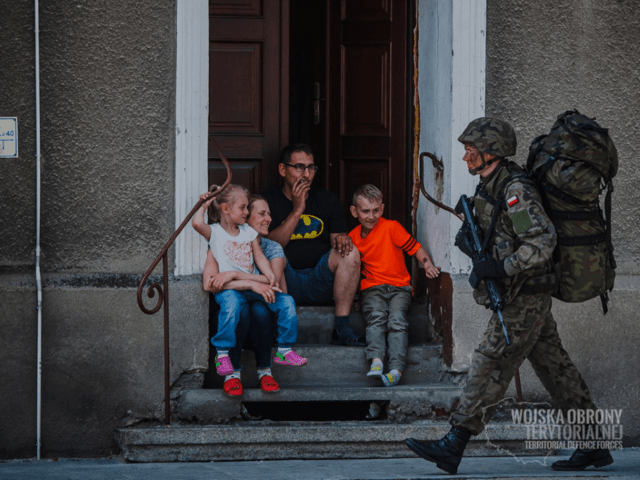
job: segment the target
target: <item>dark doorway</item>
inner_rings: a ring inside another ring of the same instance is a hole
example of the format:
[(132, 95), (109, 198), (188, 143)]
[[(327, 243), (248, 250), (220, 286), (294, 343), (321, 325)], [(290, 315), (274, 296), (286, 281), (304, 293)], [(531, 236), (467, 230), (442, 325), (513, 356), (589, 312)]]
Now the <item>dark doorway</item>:
[(330, 188), (326, 185), (325, 142), (325, 131), (326, 102), (324, 97), (326, 86), (326, 2), (321, 0), (291, 2), (290, 19), (289, 94), (289, 130), (291, 142), (301, 142), (309, 144), (315, 152), (315, 160), (322, 171), (316, 177), (317, 187)]
[(386, 217), (407, 223), (411, 147), (407, 137), (409, 109), (408, 85), (409, 19), (408, 2), (349, 0), (318, 0), (311, 2), (291, 2), (290, 17), (290, 87), (289, 129), (291, 141), (303, 141), (313, 147), (320, 170), (316, 178), (318, 186), (334, 191), (340, 196), (347, 211), (354, 189), (365, 183), (372, 183), (381, 189), (385, 198)]
[[(278, 153), (286, 143), (303, 142), (311, 145), (320, 169), (316, 177), (317, 186), (334, 191), (342, 200), (347, 217), (353, 191), (363, 183), (371, 183), (382, 189), (386, 206), (385, 217), (399, 221), (408, 227), (409, 195), (411, 187), (411, 147), (409, 135), (410, 97), (410, 22), (412, 1), (370, 0), (255, 0), (237, 4), (222, 0), (210, 0), (210, 102), (209, 135), (215, 137), (232, 164), (234, 183), (239, 183), (257, 193), (277, 184), (280, 179), (277, 173)], [(210, 144), (209, 153), (209, 184), (221, 182), (226, 177), (217, 152)]]

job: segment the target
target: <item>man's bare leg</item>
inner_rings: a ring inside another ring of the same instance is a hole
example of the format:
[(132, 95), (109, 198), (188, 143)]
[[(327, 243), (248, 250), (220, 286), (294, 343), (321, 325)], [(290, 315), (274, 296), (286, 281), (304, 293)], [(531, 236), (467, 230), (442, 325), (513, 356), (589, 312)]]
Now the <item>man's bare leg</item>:
[(335, 274), (333, 291), (335, 304), (335, 334), (332, 338), (332, 343), (341, 344), (352, 346), (366, 346), (366, 342), (364, 338), (353, 331), (349, 325), (348, 319), (355, 294), (357, 290), (360, 274), (360, 256), (358, 251), (354, 248), (351, 252), (343, 256), (336, 250), (332, 248), (329, 258), (329, 267)]

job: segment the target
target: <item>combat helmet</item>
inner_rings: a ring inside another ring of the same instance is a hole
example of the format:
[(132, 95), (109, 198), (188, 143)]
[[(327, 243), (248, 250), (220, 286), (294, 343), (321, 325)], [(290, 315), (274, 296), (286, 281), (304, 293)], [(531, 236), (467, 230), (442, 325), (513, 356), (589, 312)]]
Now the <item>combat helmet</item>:
[(516, 136), (514, 131), (510, 125), (506, 122), (495, 118), (487, 117), (482, 117), (474, 120), (467, 126), (463, 133), (459, 136), (458, 141), (464, 144), (468, 143), (472, 145), (481, 153), (492, 154), (504, 158), (515, 155), (517, 146)]

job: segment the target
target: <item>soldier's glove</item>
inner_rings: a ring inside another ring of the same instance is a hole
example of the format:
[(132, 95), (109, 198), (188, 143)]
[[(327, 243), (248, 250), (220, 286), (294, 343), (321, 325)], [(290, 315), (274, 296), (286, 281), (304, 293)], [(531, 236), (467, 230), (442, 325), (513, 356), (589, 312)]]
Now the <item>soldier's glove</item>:
[(458, 232), (455, 239), (454, 245), (460, 249), (464, 254), (473, 259), (474, 251), (471, 238), (472, 236), (468, 222), (465, 220), (462, 226)]
[(497, 261), (492, 258), (487, 258), (481, 260), (475, 261), (473, 267), (473, 271), (477, 278), (481, 280), (488, 277), (506, 277), (507, 275), (504, 269), (504, 260)]

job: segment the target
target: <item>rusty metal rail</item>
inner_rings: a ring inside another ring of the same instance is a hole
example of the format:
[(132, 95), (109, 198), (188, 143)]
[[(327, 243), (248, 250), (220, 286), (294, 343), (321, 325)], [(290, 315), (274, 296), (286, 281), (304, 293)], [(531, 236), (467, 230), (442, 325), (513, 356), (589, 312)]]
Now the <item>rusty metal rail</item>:
[[(165, 405), (165, 424), (170, 425), (170, 360), (169, 337), (169, 302), (168, 279), (168, 262), (167, 257), (169, 249), (186, 225), (204, 202), (218, 195), (230, 184), (232, 177), (231, 169), (227, 159), (223, 153), (215, 139), (211, 138), (220, 155), (222, 161), (226, 168), (227, 173), (227, 177), (224, 183), (219, 187), (211, 186), (209, 190), (209, 196), (205, 199), (200, 199), (177, 229), (154, 261), (144, 275), (139, 285), (137, 292), (137, 301), (140, 308), (144, 313), (151, 315), (159, 311), (162, 306), (164, 306), (164, 375), (165, 397), (164, 401)], [(153, 271), (161, 260), (163, 270), (162, 275), (163, 287), (156, 282), (152, 283), (148, 288), (148, 298), (154, 298), (156, 291), (158, 294), (158, 300), (155, 306), (151, 309), (147, 309), (144, 305), (142, 299), (142, 295), (145, 284)]]

